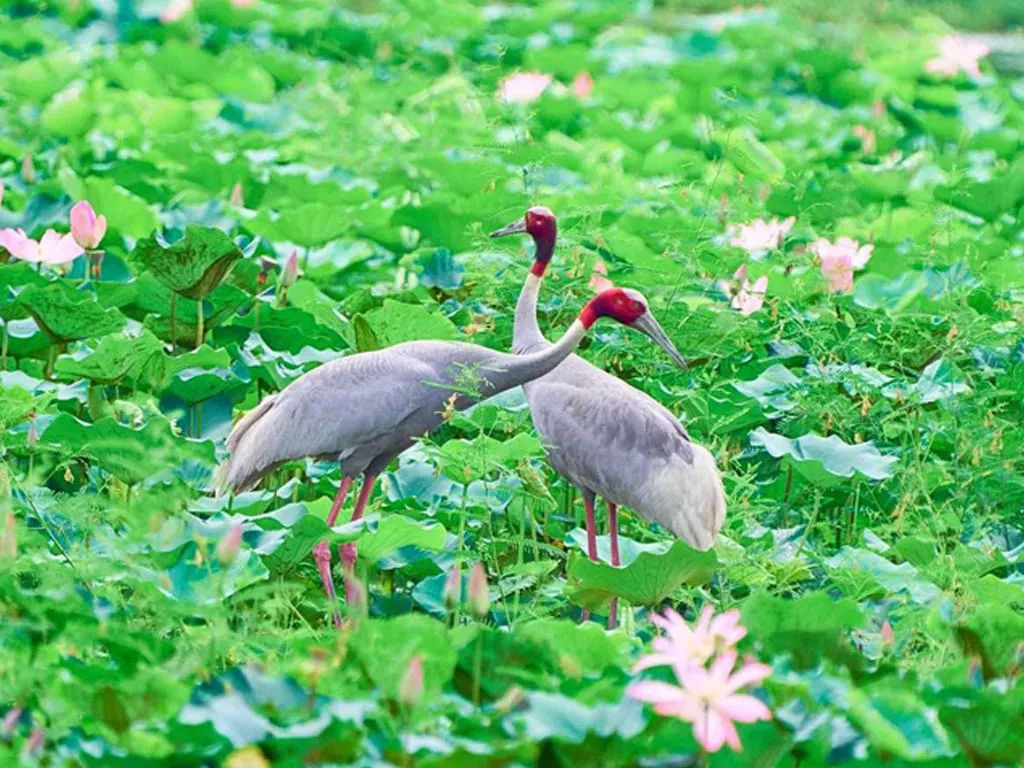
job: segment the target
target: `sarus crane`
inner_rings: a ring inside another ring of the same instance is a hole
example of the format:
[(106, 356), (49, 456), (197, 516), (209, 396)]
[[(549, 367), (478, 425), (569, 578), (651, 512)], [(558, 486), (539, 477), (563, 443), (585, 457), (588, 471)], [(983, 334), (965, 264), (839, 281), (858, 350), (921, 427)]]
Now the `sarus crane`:
[[(559, 341), (527, 355), (508, 354), (470, 343), (434, 341), (409, 341), (381, 350), (356, 354), (331, 361), (299, 377), (278, 393), (266, 397), (234, 426), (226, 442), (230, 457), (219, 469), (216, 482), (218, 492), (251, 490), (268, 473), (288, 461), (310, 457), (341, 462), (342, 479), (326, 522), (333, 527), (354, 477), (365, 476), (351, 520), (360, 520), (378, 474), (417, 439), (439, 427), (447, 414), (548, 373), (571, 354), (597, 319), (605, 316), (643, 332), (660, 343), (668, 343), (664, 333), (648, 312), (642, 295), (611, 288), (590, 300)], [(330, 550), (325, 541), (314, 547), (314, 556), (330, 603), (336, 605)], [(340, 546), (340, 555), (346, 573), (354, 568), (357, 553), (354, 543)], [(336, 608), (333, 615), (336, 626), (341, 620)]]
[[(693, 441), (673, 414), (651, 397), (572, 353), (547, 375), (527, 381), (524, 387), (535, 427), (543, 439), (551, 465), (581, 491), (585, 506), (588, 555), (591, 560), (598, 561), (594, 504), (597, 495), (604, 498), (608, 506), (611, 565), (620, 566), (618, 539), (618, 506), (629, 507), (646, 520), (656, 522), (700, 551), (711, 548), (722, 526), (727, 508), (721, 478), (711, 453)], [(529, 209), (523, 217), (490, 234), (494, 238), (523, 233), (531, 235), (535, 244), (535, 260), (519, 296), (515, 312), (513, 352), (529, 357), (552, 347), (539, 328), (535, 310), (541, 283), (554, 251), (557, 235), (557, 219), (547, 207), (537, 206)], [(684, 369), (682, 356), (660, 332), (648, 334)], [(613, 599), (609, 611), (609, 628), (617, 624), (617, 599)], [(634, 291), (622, 289), (627, 296), (642, 300)]]

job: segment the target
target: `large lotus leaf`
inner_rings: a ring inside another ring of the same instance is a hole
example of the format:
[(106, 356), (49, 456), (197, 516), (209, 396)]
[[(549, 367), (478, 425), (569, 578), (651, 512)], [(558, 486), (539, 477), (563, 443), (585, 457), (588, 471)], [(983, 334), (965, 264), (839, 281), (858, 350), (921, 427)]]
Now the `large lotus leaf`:
[(456, 651), (451, 642), (444, 624), (422, 614), (408, 614), (394, 618), (362, 620), (352, 635), (349, 646), (350, 652), (356, 654), (365, 672), (384, 695), (393, 698), (397, 696), (401, 680), (412, 658), (417, 655), (423, 660), (425, 701), (429, 701), (438, 697), (451, 679), (457, 660)]
[(298, 355), (308, 347), (321, 350), (335, 350), (344, 349), (347, 345), (346, 340), (329, 325), (323, 324), (318, 320), (316, 315), (296, 307), (276, 308), (261, 304), (258, 317), (255, 311), (250, 311), (243, 316), (234, 318), (229, 327), (236, 326), (258, 332), (268, 347), (274, 350)]
[(897, 458), (882, 455), (872, 442), (850, 445), (834, 434), (826, 439), (812, 433), (793, 439), (769, 432), (760, 427), (750, 435), (751, 446), (763, 448), (775, 458), (785, 457), (793, 462), (794, 467), (812, 482), (823, 484), (835, 484), (842, 481), (838, 478), (848, 478), (858, 474), (873, 480), (880, 480), (891, 477)]
[(0, 434), (9, 427), (18, 424), (30, 416), (32, 412), (45, 407), (49, 397), (42, 395), (35, 395), (31, 392), (21, 387), (15, 386), (0, 386)]
[(822, 656), (835, 656), (841, 652), (843, 640), (850, 630), (864, 625), (864, 618), (856, 603), (849, 599), (835, 600), (824, 592), (814, 591), (797, 598), (776, 597), (764, 592), (757, 593), (748, 598), (742, 607), (742, 619), (752, 638), (756, 638), (768, 655), (790, 652), (799, 668), (813, 667)]
[(66, 413), (60, 413), (40, 436), (40, 442), (57, 445), (66, 455), (87, 455), (101, 467), (126, 483), (135, 484), (176, 465), (186, 459), (198, 460), (209, 465), (214, 463), (213, 445), (209, 442), (199, 443), (174, 435), (169, 422), (161, 418), (152, 418), (140, 429), (134, 429), (109, 418), (102, 419), (94, 424), (87, 424)]
[(540, 742), (548, 739), (575, 744), (581, 744), (591, 735), (604, 739), (615, 737), (622, 739), (632, 739), (642, 732), (646, 724), (642, 704), (624, 696), (618, 703), (602, 703), (590, 706), (558, 693), (533, 692), (528, 695), (526, 706), (523, 710), (508, 716), (503, 723), (508, 734), (518, 734), (533, 742)]
[(609, 633), (594, 622), (578, 623), (567, 619), (541, 618), (530, 621), (517, 623), (512, 635), (524, 637), (535, 643), (545, 645), (558, 659), (563, 670), (585, 674), (600, 675), (606, 667), (623, 667), (628, 656), (630, 645), (628, 636), (622, 633)]
[(964, 687), (948, 687), (939, 692), (939, 719), (955, 736), (965, 751), (978, 757), (979, 764), (1011, 764), (1018, 762), (1024, 751), (1024, 728), (1019, 727), (1024, 720), (1024, 686), (1018, 684), (1003, 694), (993, 688), (979, 689)]
[(503, 471), (512, 471), (520, 460), (543, 456), (543, 447), (537, 437), (524, 433), (519, 433), (509, 440), (499, 441), (486, 434), (481, 434), (471, 440), (449, 440), (440, 447), (438, 455), (444, 473), (453, 480), (464, 483), (480, 479), (485, 479)]
[(875, 582), (879, 588), (877, 597), (904, 592), (916, 603), (930, 603), (941, 595), (940, 588), (923, 578), (915, 567), (909, 563), (896, 565), (875, 553), (862, 549), (845, 546), (839, 553), (826, 561), (831, 571), (831, 578), (840, 585), (854, 583), (863, 576)]
[(231, 562), (224, 566), (217, 558), (200, 557), (198, 545), (190, 541), (181, 550), (177, 561), (164, 572), (145, 572), (141, 575), (153, 582), (162, 593), (175, 600), (205, 605), (218, 603), (238, 591), (269, 577), (269, 572), (256, 554), (250, 550), (243, 548)]
[(18, 302), (32, 317), (43, 331), (54, 341), (63, 342), (107, 335), (121, 329), (125, 321), (124, 316), (115, 309), (104, 310), (89, 293), (77, 290), (65, 281), (57, 281), (45, 286), (34, 285), (27, 288), (19, 295)]
[(923, 371), (918, 381), (909, 386), (902, 386), (892, 383), (886, 386), (884, 393), (890, 397), (900, 396), (904, 398), (911, 397), (919, 398), (922, 403), (929, 403), (950, 398), (963, 393), (971, 392), (970, 386), (963, 381), (963, 376), (952, 363), (944, 358), (939, 358), (927, 366)]
[(846, 691), (845, 709), (847, 714), (866, 736), (868, 741), (879, 753), (897, 756), (909, 760), (936, 758), (948, 754), (950, 746), (946, 734), (935, 722), (933, 714), (921, 701), (916, 692), (897, 688), (888, 684), (873, 693), (852, 687)]
[(771, 416), (780, 412), (790, 410), (797, 405), (791, 396), (802, 388), (801, 380), (797, 377), (787, 368), (779, 363), (770, 367), (754, 380), (748, 381), (734, 381), (732, 385), (736, 390), (748, 397), (756, 399), (767, 415)]
[(458, 334), (456, 327), (448, 318), (438, 312), (433, 312), (421, 305), (409, 304), (388, 299), (381, 307), (354, 318), (354, 323), (361, 321), (365, 324), (365, 328), (356, 327), (356, 340), (359, 351), (368, 351), (383, 348), (406, 341), (422, 339), (432, 339), (451, 340), (457, 338)]
[(748, 129), (730, 129), (716, 133), (715, 137), (722, 147), (725, 156), (739, 172), (758, 180), (772, 182), (779, 181), (785, 174), (786, 168), (783, 162)]
[(966, 655), (980, 658), (986, 679), (1006, 676), (1012, 665), (1016, 663), (1018, 650), (1024, 640), (1024, 616), (1007, 606), (987, 604), (981, 606), (976, 613), (967, 620), (957, 625), (956, 630), (957, 638)]
[(580, 557), (569, 569), (566, 587), (566, 593), (572, 601), (588, 609), (595, 610), (602, 608), (613, 597), (620, 597), (632, 604), (652, 606), (659, 603), (684, 584), (702, 584), (708, 581), (719, 563), (713, 551), (701, 552), (690, 547), (683, 541), (677, 540), (669, 544), (664, 542), (660, 552), (643, 551), (629, 565), (618, 567)]
[(367, 562), (375, 562), (405, 547), (416, 547), (433, 551), (443, 550), (447, 538), (444, 526), (439, 523), (426, 522), (421, 523), (401, 515), (392, 514), (379, 517), (370, 516), (361, 521), (344, 525), (333, 530), (340, 535), (340, 540), (355, 541), (360, 557), (365, 558)]
[(46, 285), (50, 282), (29, 264), (25, 262), (17, 262), (0, 265), (0, 319), (6, 320), (19, 320), (28, 316), (27, 310), (17, 303), (17, 290), (30, 285)]
[(275, 221), (264, 215), (248, 224), (253, 231), (271, 240), (283, 240), (303, 247), (310, 248), (322, 246), (350, 232), (352, 228), (351, 217), (344, 210), (325, 203), (316, 202), (287, 208), (281, 211)]
[(883, 309), (893, 312), (899, 312), (909, 307), (924, 293), (928, 286), (927, 278), (922, 272), (904, 271), (897, 277), (889, 279), (882, 275), (873, 273), (858, 277), (854, 285), (853, 296), (855, 303), (868, 309)]
[(97, 384), (115, 384), (123, 380), (136, 381), (145, 375), (158, 380), (163, 354), (163, 344), (151, 333), (145, 330), (137, 337), (129, 337), (122, 334), (113, 334), (102, 338), (94, 349), (84, 354), (63, 355), (56, 361), (55, 372), (64, 379), (86, 378)]
[(201, 299), (211, 294), (234, 263), (243, 257), (242, 252), (230, 237), (219, 229), (194, 225), (187, 228), (184, 238), (166, 247), (160, 244), (154, 235), (138, 241), (131, 255), (132, 260), (158, 278), (166, 287), (188, 298)]
[(224, 348), (215, 349), (206, 346), (175, 357), (168, 357), (165, 365), (168, 380), (165, 386), (166, 392), (180, 398), (187, 404), (192, 405), (205, 401), (219, 394), (225, 393), (234, 400), (240, 399), (244, 394), (249, 382), (248, 370), (241, 363), (235, 363)]

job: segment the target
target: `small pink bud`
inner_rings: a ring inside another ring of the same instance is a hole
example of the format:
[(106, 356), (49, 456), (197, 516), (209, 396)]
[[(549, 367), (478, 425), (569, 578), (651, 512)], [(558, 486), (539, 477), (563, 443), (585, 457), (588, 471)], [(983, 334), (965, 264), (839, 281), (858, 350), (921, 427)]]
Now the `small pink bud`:
[(278, 282), (282, 288), (286, 289), (293, 285), (296, 281), (299, 273), (298, 264), (298, 255), (297, 251), (293, 251), (282, 267)]
[(255, 4), (255, 0), (231, 0), (231, 5), (238, 9), (245, 9), (250, 7)]
[(475, 615), (479, 618), (483, 618), (487, 616), (489, 608), (489, 595), (486, 571), (482, 562), (477, 562), (471, 573), (468, 588), (468, 604)]
[(194, 9), (192, 0), (169, 0), (160, 13), (159, 16), (160, 21), (165, 24), (170, 24), (178, 21)]
[(80, 201), (71, 210), (70, 216), (71, 232), (74, 239), (83, 249), (91, 250), (97, 248), (105, 235), (107, 227), (107, 223), (104, 216), (97, 217), (90, 203), (86, 201)]
[(2, 530), (0, 530), (0, 562), (8, 560), (14, 560), (17, 556), (17, 530), (16, 521), (13, 514), (9, 513), (5, 516)]
[(881, 629), (881, 634), (884, 645), (891, 646), (894, 644), (894, 634), (890, 623), (887, 618), (883, 623)]
[(38, 433), (35, 425), (33, 422), (29, 427), (26, 439), (28, 449), (33, 451), (36, 449), (38, 442)]
[(22, 749), (21, 758), (24, 762), (35, 761), (42, 756), (45, 743), (45, 733), (41, 726), (35, 726), (31, 732)]
[(21, 169), (21, 176), (26, 183), (31, 184), (36, 181), (36, 173), (33, 159), (31, 154), (27, 154), (23, 157)]
[(572, 83), (572, 91), (577, 98), (584, 99), (590, 95), (594, 87), (594, 80), (588, 71), (581, 71), (574, 79)]
[(230, 197), (230, 204), (235, 207), (244, 207), (244, 203), (243, 188), (240, 182), (236, 182), (232, 189)]
[(398, 699), (407, 709), (413, 709), (419, 704), (423, 697), (424, 691), (424, 674), (423, 661), (421, 655), (416, 655), (410, 661), (399, 684)]
[(243, 534), (243, 526), (239, 523), (231, 526), (227, 533), (220, 540), (216, 548), (216, 558), (224, 565), (228, 565), (234, 561), (238, 554), (241, 545)]
[(461, 573), (459, 568), (456, 566), (449, 571), (444, 585), (443, 594), (443, 601), (446, 607), (450, 610), (456, 607), (461, 601)]
[(351, 573), (346, 573), (344, 581), (346, 601), (348, 607), (351, 614), (358, 615), (365, 615), (367, 610), (367, 595), (366, 590), (362, 582)]
[(0, 739), (8, 740), (12, 737), (16, 730), (23, 711), (20, 707), (12, 707), (4, 716), (0, 722)]

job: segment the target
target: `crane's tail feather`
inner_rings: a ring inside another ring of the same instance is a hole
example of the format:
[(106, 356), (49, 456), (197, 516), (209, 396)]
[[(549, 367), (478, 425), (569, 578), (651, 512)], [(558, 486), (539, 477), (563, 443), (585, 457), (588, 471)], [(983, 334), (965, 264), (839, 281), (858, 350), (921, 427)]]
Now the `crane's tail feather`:
[(233, 428), (226, 441), (230, 456), (216, 471), (214, 479), (215, 490), (218, 497), (230, 490), (237, 492), (247, 490), (254, 486), (267, 470), (247, 466), (252, 463), (245, 460), (246, 446), (244, 439), (261, 418), (269, 412), (276, 400), (276, 396), (272, 395), (267, 397), (241, 418)]

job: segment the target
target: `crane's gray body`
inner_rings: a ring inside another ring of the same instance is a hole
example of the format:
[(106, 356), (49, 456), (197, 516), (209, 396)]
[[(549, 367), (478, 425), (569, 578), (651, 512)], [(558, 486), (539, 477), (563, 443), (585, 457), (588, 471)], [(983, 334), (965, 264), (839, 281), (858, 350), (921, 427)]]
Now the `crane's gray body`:
[(277, 394), (269, 396), (237, 423), (227, 441), (230, 458), (221, 468), (217, 481), (218, 489), (246, 490), (255, 486), (263, 476), (285, 462), (305, 457), (341, 461), (345, 476), (379, 472), (416, 440), (441, 425), (446, 410), (459, 410), (549, 370), (576, 346), (585, 331), (578, 322), (555, 346), (525, 358), (466, 343), (415, 341), (331, 361), (300, 377)]
[[(592, 499), (596, 494), (615, 504), (631, 508), (643, 518), (656, 522), (697, 549), (710, 549), (724, 521), (726, 503), (720, 476), (711, 453), (693, 442), (677, 419), (656, 400), (572, 353), (548, 374), (523, 384), (535, 426), (542, 437), (551, 465)], [(536, 323), (536, 298), (540, 281), (530, 279), (524, 287), (516, 311), (513, 351), (519, 354), (533, 354), (550, 346)]]

